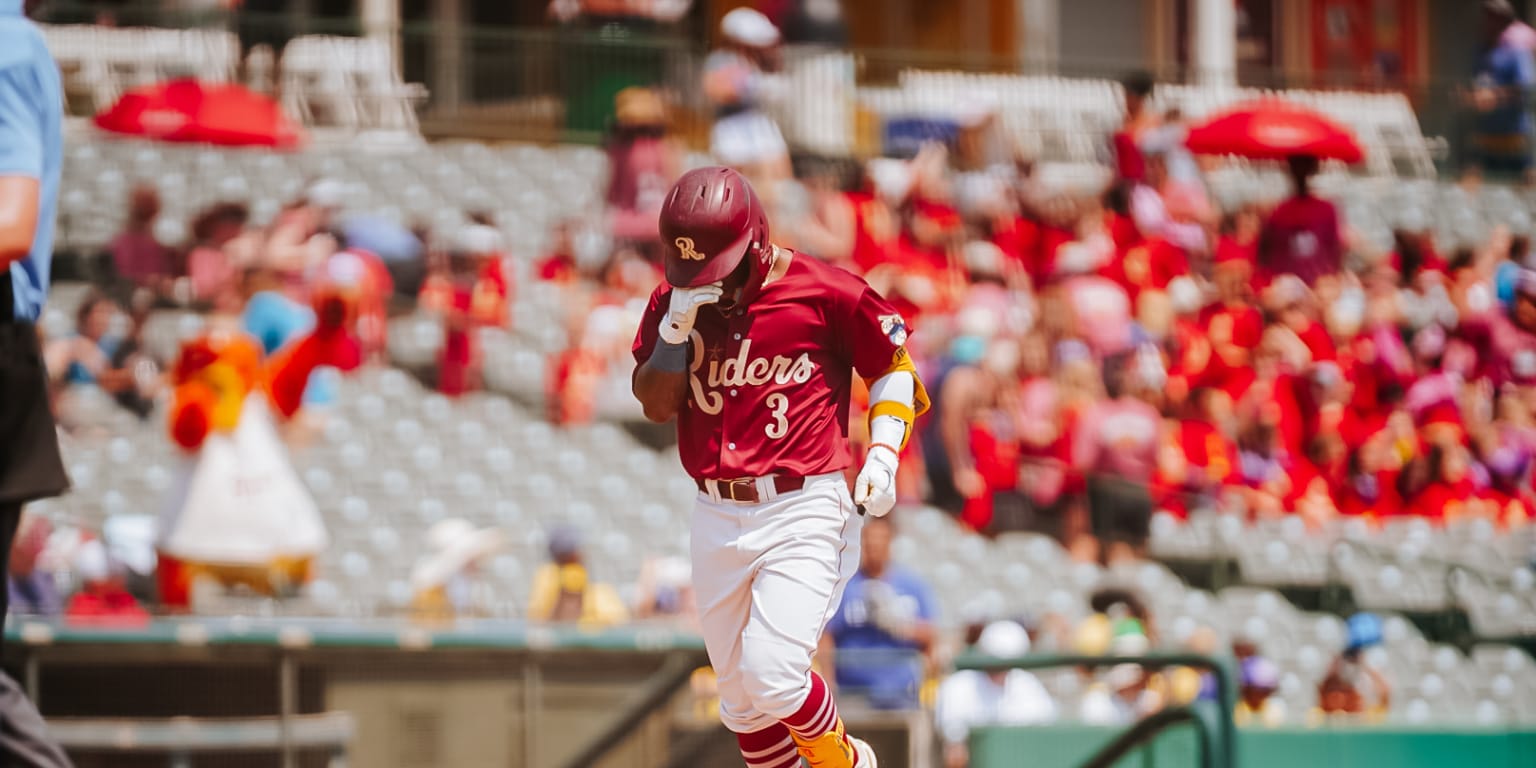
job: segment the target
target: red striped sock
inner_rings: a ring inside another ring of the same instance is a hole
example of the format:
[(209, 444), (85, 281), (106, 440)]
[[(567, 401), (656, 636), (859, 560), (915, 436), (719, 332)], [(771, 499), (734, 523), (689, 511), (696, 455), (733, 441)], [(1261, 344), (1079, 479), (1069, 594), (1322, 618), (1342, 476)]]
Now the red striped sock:
[(781, 723), (776, 723), (770, 727), (753, 732), (736, 734), (740, 751), (748, 768), (793, 768), (799, 765), (799, 754), (788, 729)]
[(814, 671), (810, 675), (811, 688), (806, 700), (794, 714), (782, 721), (795, 735), (807, 740), (813, 740), (834, 730), (839, 718), (836, 704), (824, 679)]

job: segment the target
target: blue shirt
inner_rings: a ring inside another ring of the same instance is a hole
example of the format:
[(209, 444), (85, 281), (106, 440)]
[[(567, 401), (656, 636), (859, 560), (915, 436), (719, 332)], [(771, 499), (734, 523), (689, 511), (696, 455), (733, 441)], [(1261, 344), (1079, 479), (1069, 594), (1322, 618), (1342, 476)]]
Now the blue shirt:
[[(87, 367), (77, 360), (70, 362), (65, 374), (65, 382), (72, 384), (92, 384), (96, 383), (96, 377)], [(121, 346), (121, 339), (111, 335), (100, 338), (96, 343), (104, 356), (109, 360), (113, 358)]]
[(1501, 42), (1484, 55), (1478, 69), (1478, 85), (1521, 91), (1523, 98), (1500, 102), (1499, 106), (1479, 116), (1477, 120), (1478, 129), (1483, 133), (1493, 135), (1526, 134), (1531, 130), (1531, 118), (1526, 101), (1536, 83), (1536, 66), (1531, 53), (1520, 46), (1507, 42)]
[[(251, 296), (242, 317), (244, 330), (259, 340), (264, 354), (269, 356), (314, 328), (315, 318), (312, 310), (276, 291), (262, 291)], [(320, 366), (312, 372), (303, 396), (303, 403), (308, 406), (325, 405), (335, 401), (340, 381), (340, 373), (334, 367)]]
[(35, 322), (40, 315), (49, 286), (56, 208), (62, 163), (62, 89), (59, 71), (38, 28), (23, 15), (23, 0), (0, 0), (0, 176), (21, 176), (36, 179), (41, 183), (38, 222), (29, 256), (10, 265), (16, 319)]
[(916, 620), (931, 622), (934, 618), (934, 601), (927, 585), (914, 573), (891, 565), (880, 580), (868, 579), (861, 570), (850, 579), (839, 607), (827, 628), (837, 650), (836, 675), (839, 686), (868, 696), (873, 706), (890, 709), (917, 707), (923, 665), (918, 645), (897, 639), (880, 625), (885, 619), (877, 613), (889, 611), (896, 622), (906, 623)]
[(313, 312), (308, 308), (275, 291), (260, 291), (251, 296), (242, 315), (242, 323), (245, 330), (260, 341), (265, 355), (271, 355), (289, 342), (312, 329), (316, 323)]

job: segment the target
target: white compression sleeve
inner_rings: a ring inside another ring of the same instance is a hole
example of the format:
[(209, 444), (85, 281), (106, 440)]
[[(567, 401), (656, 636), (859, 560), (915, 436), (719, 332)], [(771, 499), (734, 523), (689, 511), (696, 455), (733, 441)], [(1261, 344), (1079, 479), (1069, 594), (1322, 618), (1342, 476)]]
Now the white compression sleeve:
[[(875, 403), (884, 401), (895, 402), (912, 407), (915, 395), (915, 384), (912, 374), (907, 371), (894, 371), (875, 381), (871, 386), (870, 401), (872, 408)], [(890, 415), (882, 415), (875, 418), (870, 425), (871, 444), (880, 443), (899, 448), (906, 437), (909, 425), (901, 419)]]

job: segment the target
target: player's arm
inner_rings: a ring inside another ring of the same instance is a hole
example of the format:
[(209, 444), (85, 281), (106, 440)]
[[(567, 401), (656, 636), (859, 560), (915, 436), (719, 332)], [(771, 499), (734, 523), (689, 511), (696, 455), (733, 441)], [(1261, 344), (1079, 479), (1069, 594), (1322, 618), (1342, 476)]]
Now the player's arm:
[(17, 67), (0, 71), (0, 269), (29, 256), (38, 228), (43, 152), (37, 108), (27, 96), (28, 90), (21, 87), (17, 79), (22, 74)]
[(632, 378), (632, 391), (641, 404), (646, 418), (654, 423), (664, 423), (675, 417), (687, 396), (687, 378), (686, 374), (687, 354), (685, 345), (676, 345), (677, 349), (667, 350), (658, 345), (657, 353), (645, 362), (637, 365)]
[(721, 286), (717, 283), (697, 288), (671, 288), (654, 293), (641, 324), (633, 349), (638, 364), (632, 378), (632, 391), (641, 404), (646, 418), (652, 422), (663, 423), (675, 417), (686, 399), (688, 390), (687, 372), (689, 339), (698, 310), (704, 305), (715, 303), (721, 297)]
[(865, 464), (854, 484), (853, 501), (870, 514), (881, 516), (888, 513), (896, 502), (894, 480), (901, 453), (910, 437), (917, 416), (928, 409), (929, 397), (905, 348), (908, 329), (904, 320), (877, 294), (866, 286), (854, 302), (845, 344), (856, 371), (865, 378), (870, 390), (869, 426), (870, 442)]

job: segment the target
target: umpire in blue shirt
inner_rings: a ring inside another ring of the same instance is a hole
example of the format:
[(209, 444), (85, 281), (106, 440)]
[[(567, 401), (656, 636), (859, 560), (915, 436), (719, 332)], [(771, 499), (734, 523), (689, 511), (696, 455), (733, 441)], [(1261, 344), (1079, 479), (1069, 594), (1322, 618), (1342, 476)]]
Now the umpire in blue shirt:
[[(40, 0), (0, 0), (0, 575), (7, 572), (11, 546), (25, 502), (61, 494), (68, 486), (46, 389), (46, 378), (36, 325), (48, 291), (56, 204), (62, 164), (62, 92), (60, 76), (41, 33), (24, 15)], [(71, 765), (61, 749), (48, 739), (41, 717), (12, 679), (0, 672), (0, 765), (48, 768)], [(0, 618), (5, 614), (6, 592), (0, 589)]]

